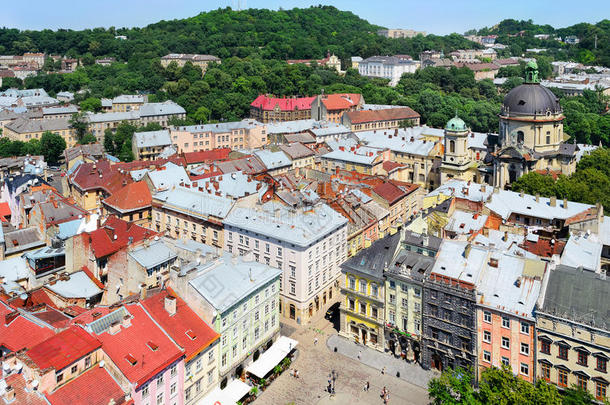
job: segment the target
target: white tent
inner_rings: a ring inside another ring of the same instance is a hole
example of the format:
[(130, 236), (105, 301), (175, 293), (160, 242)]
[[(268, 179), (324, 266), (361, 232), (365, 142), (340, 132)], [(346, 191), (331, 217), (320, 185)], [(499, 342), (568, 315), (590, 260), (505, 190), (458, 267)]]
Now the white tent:
[(216, 388), (198, 402), (197, 405), (234, 405), (246, 395), (253, 388), (240, 380), (232, 380), (224, 389)]
[(277, 365), (298, 345), (298, 341), (284, 336), (280, 336), (277, 341), (254, 362), (246, 368), (246, 371), (260, 378), (262, 378), (268, 373)]

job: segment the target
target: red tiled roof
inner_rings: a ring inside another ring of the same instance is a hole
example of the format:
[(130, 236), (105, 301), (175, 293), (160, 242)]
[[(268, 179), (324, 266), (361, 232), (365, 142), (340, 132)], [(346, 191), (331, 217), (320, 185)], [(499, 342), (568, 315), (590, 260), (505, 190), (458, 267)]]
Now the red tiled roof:
[(40, 392), (35, 391), (28, 388), (26, 388), (26, 382), (23, 374), (19, 373), (8, 375), (5, 380), (8, 386), (9, 385), (13, 388), (15, 395), (15, 399), (13, 402), (14, 404), (25, 405), (48, 405), (47, 401), (43, 397)]
[(120, 308), (119, 307), (101, 306), (97, 306), (78, 315), (72, 320), (72, 324), (80, 324), (82, 325), (90, 323)]
[(391, 161), (384, 161), (382, 165), (384, 170), (389, 173), (390, 172), (395, 169), (399, 168), (406, 167), (405, 165), (397, 162)]
[(82, 163), (71, 176), (70, 179), (78, 188), (84, 191), (101, 189), (111, 194), (126, 184), (133, 181), (128, 172), (120, 172), (106, 160), (101, 160), (94, 163)]
[(405, 196), (406, 196), (406, 193), (398, 187), (391, 183), (387, 182), (373, 188), (373, 192), (374, 192), (382, 198), (386, 200), (390, 205), (394, 203)]
[(543, 175), (547, 175), (551, 176), (554, 180), (557, 180), (561, 174), (561, 170), (550, 170), (547, 168), (548, 169), (543, 169), (535, 170), (536, 173)]
[(7, 222), (7, 221), (6, 217), (11, 215), (11, 210), (9, 205), (8, 202), (3, 202), (1, 203), (0, 204), (0, 220), (3, 222)]
[(416, 112), (409, 107), (399, 107), (390, 109), (374, 110), (349, 111), (345, 113), (352, 124), (393, 120), (403, 120), (407, 119), (420, 118), (420, 114)]
[(112, 401), (117, 405), (125, 403), (125, 394), (113, 377), (109, 374), (105, 368), (97, 367), (93, 367), (87, 371), (58, 389), (51, 394), (45, 396), (52, 405), (72, 405), (77, 404), (100, 405), (107, 405)]
[(39, 288), (39, 289), (31, 291), (28, 298), (25, 303), (24, 306), (28, 307), (42, 304), (46, 304), (50, 307), (56, 308), (56, 306), (49, 296), (47, 292), (43, 288)]
[[(181, 347), (185, 349), (186, 361), (190, 360), (220, 337), (221, 336), (217, 333), (200, 318), (181, 298), (176, 296), (172, 291), (164, 290), (142, 301), (142, 304), (152, 317)], [(165, 310), (165, 298), (168, 296), (174, 296), (176, 300), (176, 313), (172, 316)]]
[(387, 201), (391, 205), (418, 188), (418, 186), (414, 184), (402, 182), (394, 181), (387, 181), (374, 187), (372, 191)]
[[(103, 349), (130, 382), (139, 386), (149, 380), (162, 370), (183, 356), (183, 352), (148, 315), (140, 304), (131, 304), (124, 307), (132, 316), (131, 325), (127, 327), (120, 326), (121, 330), (111, 335), (106, 331), (97, 336), (102, 343)], [(153, 342), (157, 347), (154, 352), (147, 342)], [(133, 365), (128, 359), (135, 361)]]
[(82, 328), (77, 326), (71, 326), (71, 327), (55, 335), (31, 348), (27, 352), (27, 356), (42, 370), (52, 368), (59, 371), (99, 348), (103, 344)]
[(27, 309), (32, 312), (30, 312), (31, 316), (35, 317), (48, 324), (55, 328), (60, 329), (68, 326), (71, 319), (61, 311), (53, 307), (44, 304), (37, 308), (33, 308)]
[(142, 169), (153, 167), (153, 166), (157, 168), (162, 166), (170, 162), (175, 164), (179, 166), (185, 166), (185, 160), (182, 156), (174, 155), (167, 158), (163, 158), (152, 160), (137, 160), (130, 162), (121, 162), (111, 165), (115, 169), (121, 169), (127, 171), (137, 170)]
[(152, 202), (152, 197), (149, 189), (147, 185), (144, 181), (139, 181), (141, 182), (130, 183), (114, 192), (111, 196), (102, 201), (103, 203), (123, 213), (140, 209), (151, 206)]
[(184, 153), (184, 157), (187, 164), (202, 163), (211, 163), (217, 161), (224, 160), (228, 159), (231, 148), (219, 148), (214, 150), (203, 151)]
[(252, 107), (270, 111), (274, 109), (278, 105), (281, 111), (307, 110), (311, 109), (311, 105), (315, 98), (316, 97), (287, 98), (279, 98), (269, 97), (265, 95), (259, 95), (251, 104)]
[(100, 258), (116, 252), (127, 245), (131, 236), (132, 238), (132, 244), (155, 236), (155, 232), (132, 223), (124, 221), (114, 216), (110, 216), (106, 221), (103, 226), (90, 233), (83, 233), (82, 237), (90, 239), (92, 249), (96, 258)]
[(322, 96), (322, 101), (325, 106), (328, 110), (341, 110), (350, 108), (358, 105), (362, 95), (353, 93), (352, 94), (346, 93), (341, 94), (330, 94)]
[(0, 302), (0, 346), (4, 346), (9, 350), (13, 352), (26, 348), (30, 348), (50, 337), (54, 335), (54, 330), (37, 324), (27, 319), (16, 311), (9, 307), (4, 302)]

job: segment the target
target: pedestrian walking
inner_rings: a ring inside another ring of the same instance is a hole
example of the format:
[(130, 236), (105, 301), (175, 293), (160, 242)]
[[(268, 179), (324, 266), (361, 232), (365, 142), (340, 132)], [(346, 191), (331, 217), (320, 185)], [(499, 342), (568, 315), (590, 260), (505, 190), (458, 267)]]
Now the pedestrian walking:
[(368, 380), (366, 383), (366, 391), (368, 392), (370, 388), (370, 383)]
[(361, 357), (362, 352), (360, 350), (358, 353), (358, 358), (360, 361)]
[(314, 339), (314, 346), (316, 346), (318, 342), (318, 338), (316, 336)]
[(386, 367), (384, 366), (381, 371), (382, 374), (385, 374), (386, 370)]

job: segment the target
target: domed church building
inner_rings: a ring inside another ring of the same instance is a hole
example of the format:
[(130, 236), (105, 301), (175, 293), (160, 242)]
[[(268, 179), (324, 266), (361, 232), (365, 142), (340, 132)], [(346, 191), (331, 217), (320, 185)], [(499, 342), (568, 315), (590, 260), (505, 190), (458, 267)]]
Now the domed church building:
[(444, 152), (440, 168), (441, 178), (441, 185), (451, 179), (456, 179), (468, 181), (479, 181), (480, 177), (477, 168), (479, 162), (481, 158), (476, 156), (469, 144), (471, 132), (463, 120), (456, 116), (447, 122), (444, 131)]
[(498, 139), (499, 149), (495, 151), (493, 160), (494, 186), (503, 187), (531, 171), (548, 169), (550, 171), (568, 175), (575, 171), (577, 145), (564, 143), (567, 138), (563, 131), (563, 113), (557, 97), (548, 89), (540, 84), (537, 63), (531, 60), (526, 66), (525, 83), (512, 89), (504, 99), (500, 115), (500, 119)]

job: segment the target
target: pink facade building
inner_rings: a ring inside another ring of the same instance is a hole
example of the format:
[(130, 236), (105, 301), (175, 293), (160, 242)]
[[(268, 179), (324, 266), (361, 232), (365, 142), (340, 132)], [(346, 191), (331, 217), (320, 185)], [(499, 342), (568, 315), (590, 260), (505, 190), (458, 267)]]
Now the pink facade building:
[(482, 271), (477, 289), (477, 313), (478, 373), (491, 366), (499, 367), (506, 366), (510, 367), (513, 373), (526, 381), (533, 382), (535, 370), (535, 320), (533, 314), (534, 307), (540, 291), (541, 282), (546, 270), (546, 263), (538, 260), (515, 256), (505, 253), (492, 252), (488, 263)]
[(179, 153), (186, 153), (210, 150), (220, 148), (229, 148), (233, 150), (259, 148), (267, 143), (267, 126), (252, 119), (245, 119), (241, 121), (212, 124), (185, 126), (173, 127), (170, 132), (171, 139), (173, 144), (177, 149)]

